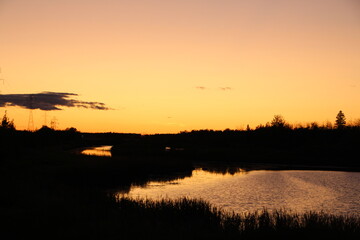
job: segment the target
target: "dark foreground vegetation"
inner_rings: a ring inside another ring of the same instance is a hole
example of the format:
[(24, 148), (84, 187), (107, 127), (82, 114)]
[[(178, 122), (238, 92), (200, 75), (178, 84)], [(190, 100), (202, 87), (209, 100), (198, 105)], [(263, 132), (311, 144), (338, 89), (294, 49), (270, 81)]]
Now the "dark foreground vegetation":
[[(165, 235), (159, 236), (175, 239), (245, 239), (271, 237), (289, 239), (303, 239), (306, 237), (312, 239), (334, 239), (355, 238), (360, 237), (360, 218), (348, 216), (336, 216), (319, 212), (310, 212), (302, 214), (291, 213), (284, 210), (272, 211), (264, 210), (257, 212), (240, 214), (225, 212), (201, 200), (195, 200), (184, 198), (176, 200), (164, 200), (158, 201), (122, 198), (116, 199), (118, 210), (123, 215), (129, 216), (129, 219), (134, 220), (134, 224), (141, 222), (149, 227), (145, 232), (146, 235), (155, 236), (160, 233)], [(152, 219), (151, 223), (148, 222)]]
[[(360, 239), (360, 218), (349, 216), (336, 216), (328, 214), (311, 212), (300, 214), (293, 213), (282, 210), (278, 211), (269, 211), (265, 210), (252, 213), (237, 214), (222, 211), (201, 200), (186, 199), (153, 201), (149, 200), (137, 200), (112, 196), (107, 196), (95, 193), (89, 195), (74, 193), (71, 199), (54, 199), (38, 203), (34, 206), (29, 207), (30, 213), (24, 212), (19, 215), (5, 211), (2, 235), (6, 239), (26, 239), (30, 238), (43, 239), (263, 239)], [(32, 204), (34, 203), (24, 200), (25, 204)], [(45, 207), (37, 205), (46, 203)]]
[[(2, 239), (150, 239), (256, 239), (260, 238), (297, 239), (359, 239), (360, 223), (359, 217), (334, 216), (321, 213), (308, 213), (300, 215), (284, 211), (266, 211), (244, 215), (238, 215), (224, 212), (200, 200), (180, 199), (175, 201), (165, 200), (158, 202), (120, 198), (112, 194), (114, 190), (127, 192), (131, 185), (142, 185), (151, 180), (166, 181), (190, 176), (195, 166), (206, 166), (207, 171), (226, 172), (235, 172), (238, 166), (244, 166), (249, 168), (276, 166), (275, 168), (305, 168), (334, 169), (359, 171), (358, 147), (360, 143), (360, 126), (353, 126), (336, 128), (311, 125), (297, 129), (284, 124), (271, 124), (241, 131), (228, 130), (222, 131), (203, 130), (166, 135), (149, 135), (105, 133), (101, 134), (81, 133), (72, 128), (58, 132), (45, 126), (36, 132), (16, 131), (12, 123), (4, 118), (0, 128), (0, 219), (2, 223), (0, 235)], [(112, 158), (76, 155), (79, 148), (103, 144), (114, 145)]]

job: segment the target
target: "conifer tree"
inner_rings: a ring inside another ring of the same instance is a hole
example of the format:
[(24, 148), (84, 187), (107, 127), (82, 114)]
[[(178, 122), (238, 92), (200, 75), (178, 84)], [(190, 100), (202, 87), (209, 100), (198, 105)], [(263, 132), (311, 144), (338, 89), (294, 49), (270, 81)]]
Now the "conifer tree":
[(336, 119), (335, 124), (336, 128), (341, 129), (345, 127), (346, 123), (346, 119), (344, 113), (340, 110), (336, 117)]
[(0, 129), (13, 130), (15, 130), (15, 127), (12, 119), (11, 122), (7, 116), (7, 113), (6, 110), (0, 125)]

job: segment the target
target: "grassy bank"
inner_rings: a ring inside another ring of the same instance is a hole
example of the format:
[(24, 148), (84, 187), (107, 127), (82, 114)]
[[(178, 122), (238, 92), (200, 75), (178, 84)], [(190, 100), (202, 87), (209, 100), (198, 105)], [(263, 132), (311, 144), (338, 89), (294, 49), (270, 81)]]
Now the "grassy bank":
[(12, 214), (10, 218), (7, 212), (1, 216), (7, 220), (3, 226), (2, 236), (8, 239), (23, 239), (27, 238), (48, 239), (175, 239), (272, 239), (360, 239), (360, 217), (337, 216), (321, 213), (311, 213), (299, 214), (283, 211), (264, 211), (242, 214), (236, 214), (223, 211), (204, 201), (184, 198), (176, 200), (164, 200), (158, 201), (111, 197), (95, 193), (83, 193), (73, 193), (72, 199), (63, 198), (58, 203), (53, 199), (46, 202), (42, 198), (43, 207), (35, 208), (30, 205), (28, 211), (22, 212), (20, 216)]
[(301, 214), (289, 212), (284, 210), (277, 210), (273, 211), (263, 210), (258, 212), (239, 214), (226, 212), (215, 207), (204, 201), (184, 198), (176, 200), (164, 200), (158, 201), (123, 198), (119, 198), (117, 202), (120, 212), (131, 217), (136, 227), (138, 222), (150, 228), (143, 230), (148, 231), (149, 236), (156, 235), (169, 237), (175, 239), (253, 239), (274, 237), (276, 239), (302, 239), (306, 238), (311, 239), (358, 239), (360, 236), (360, 218), (352, 216), (339, 216), (318, 212), (309, 212)]

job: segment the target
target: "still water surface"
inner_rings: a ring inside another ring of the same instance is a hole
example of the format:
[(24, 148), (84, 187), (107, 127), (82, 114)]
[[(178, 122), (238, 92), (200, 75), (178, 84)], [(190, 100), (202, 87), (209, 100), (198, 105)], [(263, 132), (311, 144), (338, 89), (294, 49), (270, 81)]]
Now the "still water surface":
[(259, 210), (266, 208), (270, 210), (284, 208), (290, 210), (299, 212), (312, 211), (322, 211), (335, 214), (353, 214), (360, 215), (360, 173), (356, 172), (312, 171), (254, 171), (246, 172), (242, 171), (234, 174), (226, 174), (212, 173), (199, 169), (193, 171), (193, 176), (178, 180), (167, 182), (150, 182), (144, 187), (134, 186), (125, 196), (155, 199), (168, 198), (173, 199), (181, 197), (201, 198), (223, 209), (238, 212), (245, 212)]

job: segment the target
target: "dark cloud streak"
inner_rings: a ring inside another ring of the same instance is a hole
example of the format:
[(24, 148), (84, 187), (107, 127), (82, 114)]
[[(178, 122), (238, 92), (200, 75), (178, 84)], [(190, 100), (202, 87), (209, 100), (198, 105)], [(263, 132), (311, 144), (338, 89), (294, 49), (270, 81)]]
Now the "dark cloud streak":
[[(234, 89), (230, 87), (229, 87), (220, 87), (217, 89), (224, 91), (230, 91)], [(201, 90), (211, 90), (211, 89), (204, 86), (196, 86), (196, 89)]]
[(232, 90), (232, 88), (230, 87), (220, 87), (220, 90), (227, 91), (228, 90)]
[(91, 102), (81, 101), (73, 98), (78, 96), (78, 94), (72, 93), (46, 92), (40, 92), (42, 93), (28, 94), (10, 94), (0, 95), (0, 107), (12, 106), (16, 106), (28, 109), (38, 109), (46, 111), (58, 110), (62, 110), (62, 107), (75, 107), (92, 109), (99, 110), (110, 110), (110, 108), (106, 107), (104, 103), (98, 102)]
[(206, 90), (207, 88), (203, 86), (197, 86), (196, 88), (200, 90)]

